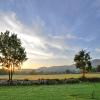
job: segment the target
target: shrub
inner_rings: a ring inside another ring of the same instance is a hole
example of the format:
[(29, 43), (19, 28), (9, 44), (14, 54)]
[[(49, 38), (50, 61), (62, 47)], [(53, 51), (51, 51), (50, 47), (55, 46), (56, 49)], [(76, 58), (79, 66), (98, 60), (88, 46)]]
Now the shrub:
[(0, 80), (0, 86), (8, 86), (13, 85), (11, 86), (24, 85), (22, 86), (27, 85), (51, 85), (64, 84), (73, 84), (83, 82), (100, 82), (100, 78), (76, 78), (78, 79), (74, 78), (69, 78), (71, 79), (46, 79), (32, 80), (25, 79), (23, 80), (14, 80), (11, 82), (10, 82), (6, 80)]
[(65, 82), (71, 84), (77, 83), (80, 83), (80, 80), (78, 79), (69, 79)]

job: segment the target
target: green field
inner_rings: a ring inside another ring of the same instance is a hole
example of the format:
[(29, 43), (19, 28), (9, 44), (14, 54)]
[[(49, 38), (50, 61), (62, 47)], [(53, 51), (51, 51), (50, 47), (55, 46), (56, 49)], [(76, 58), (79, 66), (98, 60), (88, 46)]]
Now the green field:
[[(37, 85), (29, 86), (1, 86), (0, 89), (0, 100), (7, 100), (5, 99), (9, 100), (100, 100), (100, 83), (80, 83), (78, 84), (74, 84), (58, 85), (41, 85), (35, 86)], [(56, 75), (14, 75), (13, 79), (27, 79), (34, 80), (42, 78), (47, 79), (55, 79), (59, 78), (57, 79), (72, 78), (77, 78), (81, 76), (81, 74), (60, 74)], [(87, 77), (100, 77), (100, 74), (86, 74)], [(8, 75), (2, 75), (1, 74), (0, 79), (8, 79)], [(93, 98), (94, 96), (94, 99)]]
[[(43, 79), (41, 78), (46, 79), (59, 79), (72, 78), (77, 78), (81, 77), (81, 74), (58, 74), (54, 75), (15, 75), (14, 74), (13, 79), (27, 79), (32, 80)], [(91, 73), (93, 74), (86, 74), (86, 77), (100, 77), (100, 73), (93, 73), (95, 74)], [(0, 79), (8, 79), (8, 75), (0, 75)]]
[[(0, 87), (0, 100), (100, 100), (100, 83), (80, 83), (82, 84), (66, 85), (54, 85), (46, 86), (48, 85), (34, 86), (36, 85), (32, 86), (4, 86)], [(94, 98), (96, 99), (92, 99), (92, 94), (94, 90)]]

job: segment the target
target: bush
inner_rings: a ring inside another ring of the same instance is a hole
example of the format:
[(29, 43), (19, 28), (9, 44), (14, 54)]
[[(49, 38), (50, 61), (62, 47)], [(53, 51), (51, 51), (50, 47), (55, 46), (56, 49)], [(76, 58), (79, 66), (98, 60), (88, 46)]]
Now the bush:
[(78, 79), (69, 79), (68, 78), (67, 83), (72, 84), (76, 83), (80, 83), (80, 80)]
[(95, 77), (93, 78), (79, 78), (80, 81), (85, 82), (100, 82), (100, 78)]
[(5, 80), (0, 80), (0, 86), (8, 86), (13, 85), (11, 86), (24, 85), (22, 86), (27, 85), (51, 85), (64, 84), (73, 84), (83, 82), (100, 82), (100, 78), (78, 78), (80, 79), (76, 78), (78, 79), (74, 78), (69, 78), (71, 79), (46, 79), (32, 80), (25, 79), (23, 80), (13, 80), (12, 82)]

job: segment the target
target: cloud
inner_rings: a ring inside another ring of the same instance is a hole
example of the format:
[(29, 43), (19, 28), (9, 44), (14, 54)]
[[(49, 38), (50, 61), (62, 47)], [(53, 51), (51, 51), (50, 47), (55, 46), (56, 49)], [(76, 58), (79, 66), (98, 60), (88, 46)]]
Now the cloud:
[[(46, 32), (45, 29), (45, 23), (38, 17), (37, 16), (37, 21), (34, 22), (33, 26), (29, 27), (30, 26), (25, 25), (19, 20), (14, 12), (10, 12), (6, 13), (0, 13), (0, 31), (4, 31), (3, 32), (7, 30), (11, 30), (10, 31), (18, 34), (19, 38), (21, 38), (23, 45), (26, 49), (28, 54), (30, 54), (31, 51), (31, 55), (33, 52), (33, 57), (35, 58), (34, 56), (35, 54), (39, 56), (39, 55), (43, 57), (43, 56), (45, 57), (52, 58), (50, 57), (55, 57), (55, 55), (53, 51), (54, 49), (56, 50), (60, 50), (60, 52), (64, 50), (70, 50), (73, 48), (68, 45), (68, 43), (66, 46), (66, 40), (73, 40), (75, 39), (84, 40), (84, 38), (75, 36), (75, 35), (70, 34), (62, 35), (51, 35), (51, 34)], [(89, 41), (88, 39), (85, 41)], [(59, 55), (58, 53), (57, 56)]]
[[(38, 56), (40, 55), (49, 57), (50, 56), (51, 58), (51, 53), (47, 52), (47, 53), (42, 50), (39, 49), (46, 49), (45, 43), (43, 39), (43, 38), (38, 35), (37, 36), (38, 32), (42, 32), (41, 31), (41, 30), (39, 31), (39, 27), (37, 32), (35, 29), (35, 27), (29, 27), (25, 25), (22, 24), (21, 21), (18, 20), (15, 13), (11, 12), (9, 13), (0, 13), (0, 31), (3, 32), (7, 30), (8, 30), (14, 33), (18, 34), (18, 37), (21, 38), (23, 46), (25, 47), (28, 54), (29, 56), (30, 52), (33, 53), (33, 57), (35, 58), (34, 56), (35, 52)], [(27, 49), (28, 47), (28, 51)]]
[(93, 36), (89, 37), (82, 37), (76, 36), (70, 33), (71, 34), (67, 33), (66, 35), (62, 35), (52, 36), (52, 38), (62, 40), (80, 40), (78, 41), (82, 40), (80, 41), (90, 42), (96, 39), (96, 37), (91, 37)]
[(96, 48), (95, 50), (96, 52), (100, 52), (100, 48)]
[(57, 35), (51, 37), (54, 37), (52, 38), (59, 39), (63, 39), (61, 40), (66, 39), (72, 40), (73, 39), (77, 39), (77, 37), (73, 35), (69, 34), (67, 34), (63, 36), (61, 35), (57, 36), (59, 35), (55, 36)]
[[(28, 58), (33, 59), (48, 59), (60, 57), (62, 58), (66, 56), (64, 55), (60, 55), (59, 51), (60, 52), (62, 52), (65, 48), (65, 42), (63, 38), (62, 40), (57, 38), (56, 40), (54, 36), (50, 36), (49, 33), (48, 34), (45, 30), (45, 26), (44, 28), (45, 23), (38, 18), (40, 20), (38, 20), (35, 22), (34, 22), (33, 26), (29, 27), (30, 26), (25, 25), (19, 20), (14, 12), (2, 13), (1, 11), (0, 16), (0, 31), (3, 32), (7, 30), (8, 30), (14, 33), (18, 34), (18, 36), (22, 41), (23, 46), (26, 48), (26, 53), (27, 51)], [(69, 35), (66, 37), (70, 38), (74, 38)], [(69, 49), (69, 46), (66, 46), (66, 49)], [(55, 55), (55, 52), (54, 51), (58, 51)]]
[[(46, 28), (45, 23), (40, 17), (37, 17), (37, 19), (33, 24), (32, 26), (28, 26), (24, 24), (17, 18), (16, 13), (12, 12), (5, 12), (7, 13), (0, 12), (0, 30), (1, 32), (5, 32), (7, 30), (11, 31), (12, 33), (16, 33), (18, 36), (22, 41), (22, 45), (25, 47), (29, 60), (35, 61), (39, 60), (40, 62), (44, 59), (45, 61), (51, 59), (49, 60), (53, 59), (57, 60), (58, 59), (71, 59), (76, 51), (80, 50), (80, 47), (68, 45), (67, 40), (84, 40), (84, 38), (76, 36), (72, 34), (68, 34), (64, 35), (63, 34), (57, 35), (53, 35), (47, 32), (45, 28)], [(88, 39), (85, 41), (89, 41)], [(41, 58), (41, 61), (40, 60)]]

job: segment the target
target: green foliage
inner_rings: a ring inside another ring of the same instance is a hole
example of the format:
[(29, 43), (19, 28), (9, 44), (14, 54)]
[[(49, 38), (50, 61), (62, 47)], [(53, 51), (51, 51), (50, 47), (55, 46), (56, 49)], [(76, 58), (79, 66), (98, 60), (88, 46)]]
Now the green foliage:
[[(0, 100), (7, 100), (5, 99), (10, 100), (93, 100), (91, 97), (91, 93), (93, 89), (94, 85), (93, 87), (93, 84), (89, 83), (85, 83), (80, 84), (76, 84), (70, 85), (71, 84), (63, 85), (48, 85), (50, 86), (45, 85), (44, 87), (44, 85), (38, 86), (11, 86), (7, 87), (9, 86), (4, 86), (0, 87)], [(96, 83), (95, 86), (96, 84), (96, 88), (94, 88), (95, 92), (95, 98), (94, 100), (100, 100), (100, 83)]]
[(86, 71), (90, 71), (92, 68), (91, 62), (91, 58), (89, 52), (84, 51), (86, 50), (83, 50), (79, 51), (79, 53), (75, 55), (74, 59), (76, 67), (83, 70), (83, 77), (85, 77), (85, 73)]
[(15, 68), (20, 68), (21, 64), (25, 61), (27, 60), (26, 55), (25, 49), (21, 46), (22, 44), (21, 45), (21, 40), (16, 36), (18, 35), (13, 33), (12, 35), (9, 31), (7, 31), (3, 33), (2, 31), (0, 34), (0, 62), (2, 65), (2, 67), (8, 69), (9, 73), (9, 80), (12, 80), (12, 78)]

